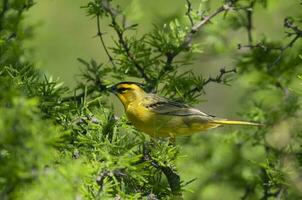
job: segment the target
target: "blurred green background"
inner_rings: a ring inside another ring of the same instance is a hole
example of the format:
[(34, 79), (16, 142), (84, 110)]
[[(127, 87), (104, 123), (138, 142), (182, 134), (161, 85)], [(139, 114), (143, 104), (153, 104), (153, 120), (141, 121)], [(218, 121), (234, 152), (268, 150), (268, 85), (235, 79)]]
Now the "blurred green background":
[[(92, 58), (100, 62), (109, 62), (98, 38), (95, 37), (97, 31), (95, 19), (88, 18), (82, 8), (89, 0), (40, 0), (27, 14), (26, 23), (36, 26), (35, 35), (26, 45), (34, 50), (32, 56), (36, 62), (38, 67), (50, 75), (58, 77), (69, 86), (74, 86), (81, 71), (81, 64), (75, 59), (80, 58), (88, 60)], [(242, 29), (232, 32), (223, 30), (223, 20), (215, 20), (224, 17), (221, 15), (213, 20), (211, 24), (207, 25), (205, 32), (215, 29), (221, 29), (220, 33), (229, 39), (222, 41), (214, 41), (210, 34), (200, 34), (195, 41), (201, 43), (206, 53), (195, 56), (195, 61), (192, 67), (196, 72), (215, 77), (221, 67), (231, 68), (235, 67), (233, 63), (236, 59), (234, 53), (238, 52), (237, 44), (247, 44), (247, 31)], [(125, 0), (113, 2), (120, 4), (131, 23), (139, 23), (137, 34), (145, 33), (151, 30), (154, 24), (161, 25), (175, 18), (182, 17), (186, 10), (184, 0), (177, 1), (171, 0)], [(254, 82), (248, 82), (248, 77), (235, 77), (231, 87), (214, 84), (207, 86), (205, 95), (201, 97), (201, 103), (196, 106), (208, 113), (228, 118), (239, 118), (237, 112), (242, 111), (241, 97), (247, 87)], [(256, 6), (254, 16), (254, 42), (259, 41), (262, 36), (269, 36), (270, 40), (284, 38), (283, 18), (301, 12), (298, 6), (299, 1), (274, 0), (276, 1), (268, 1), (267, 10)], [(186, 181), (198, 176), (197, 180), (187, 187), (192, 192), (187, 192), (187, 196), (209, 199), (237, 199), (241, 196), (233, 189), (225, 185), (208, 185), (201, 194), (195, 192), (204, 185), (198, 181), (209, 175), (206, 163), (203, 167), (188, 165), (185, 157), (179, 160), (180, 171)], [(224, 143), (217, 152), (217, 156), (212, 158), (211, 162), (220, 164), (224, 162), (236, 162), (236, 157), (230, 157), (232, 150)], [(183, 155), (190, 154), (197, 159), (202, 159), (202, 155), (208, 150), (197, 142), (195, 147), (189, 148), (184, 147)], [(102, 31), (106, 33), (104, 37), (107, 45), (112, 45), (112, 37), (116, 37), (108, 27), (108, 21), (102, 21)], [(211, 0), (208, 7), (212, 10), (221, 4), (222, 0)], [(116, 98), (111, 97), (115, 105), (117, 105), (116, 112), (120, 114), (124, 111)], [(201, 1), (194, 0), (192, 5), (197, 5)], [(257, 148), (252, 156), (257, 157)], [(210, 46), (214, 51), (206, 51)], [(217, 134), (211, 137), (220, 137)], [(249, 176), (248, 172), (242, 171)]]

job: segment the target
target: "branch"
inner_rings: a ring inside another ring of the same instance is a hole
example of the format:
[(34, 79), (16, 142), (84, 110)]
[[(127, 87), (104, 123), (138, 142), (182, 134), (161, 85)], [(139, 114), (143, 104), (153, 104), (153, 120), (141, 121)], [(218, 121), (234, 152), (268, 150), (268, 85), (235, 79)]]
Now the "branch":
[(268, 51), (267, 50), (272, 48), (269, 48), (262, 43), (260, 42), (256, 44), (255, 45), (251, 44), (246, 45), (238, 44), (238, 47), (237, 47), (239, 50), (245, 48), (252, 49), (256, 48), (260, 48), (264, 50), (264, 51)]
[(253, 17), (252, 19), (254, 4), (255, 6), (255, 1), (252, 1), (250, 4), (249, 8), (245, 9), (247, 17), (247, 23), (246, 27), (248, 35), (248, 39), (250, 46), (253, 42), (252, 32), (253, 24)]
[(265, 43), (260, 42), (256, 44), (255, 45), (251, 44), (246, 45), (238, 44), (238, 48), (239, 50), (245, 48), (251, 49), (260, 48), (264, 51), (266, 52), (272, 50), (282, 51), (282, 47), (269, 47), (264, 44)]
[(118, 11), (112, 7), (111, 6), (108, 0), (99, 0), (104, 10), (108, 13), (111, 18), (111, 25), (117, 34), (119, 41), (119, 42), (125, 51), (126, 54), (131, 61), (139, 72), (142, 77), (143, 78), (144, 78), (147, 83), (148, 81), (149, 83), (150, 79), (145, 72), (143, 66), (140, 65), (136, 60), (132, 54), (131, 55), (130, 49), (124, 37), (124, 33), (123, 29), (119, 26), (116, 20), (116, 18), (118, 15)]
[[(223, 12), (231, 9), (232, 7), (228, 4), (224, 4), (224, 5), (218, 8), (215, 12), (208, 16), (204, 16), (201, 21), (200, 21), (193, 25), (189, 33), (186, 35), (184, 40), (180, 48), (183, 49), (187, 47), (188, 47), (191, 42), (193, 38), (193, 35), (201, 28), (206, 24), (213, 18), (219, 14)], [(178, 51), (177, 55), (179, 53)]]
[(287, 18), (285, 18), (284, 23), (284, 27), (292, 30), (294, 32), (292, 33), (287, 33), (289, 37), (293, 35), (295, 35), (295, 36), (288, 44), (281, 48), (280, 48), (281, 50), (279, 51), (281, 51), (279, 55), (275, 60), (269, 67), (270, 68), (275, 65), (279, 63), (286, 50), (292, 47), (297, 40), (302, 37), (302, 30), (297, 27), (292, 21)]
[(295, 25), (294, 24), (294, 23), (287, 18), (285, 18), (284, 23), (284, 27), (289, 28), (287, 29), (292, 29), (295, 33), (295, 34), (300, 36), (301, 38), (302, 36), (302, 30), (300, 29)]
[(211, 82), (215, 82), (219, 83), (222, 82), (222, 79), (225, 74), (234, 73), (236, 73), (237, 72), (235, 68), (230, 70), (225, 70), (223, 67), (220, 71), (220, 74), (216, 76), (216, 78), (209, 77), (203, 84), (203, 86), (206, 85)]
[(302, 36), (296, 35), (287, 45), (281, 48), (280, 47), (280, 51), (281, 51), (279, 55), (275, 60), (269, 67), (270, 68), (275, 65), (279, 63), (286, 50), (293, 46), (293, 44)]
[(96, 18), (97, 20), (97, 35), (99, 38), (107, 56), (108, 57), (110, 62), (112, 63), (113, 67), (116, 67), (114, 61), (107, 48), (104, 41), (103, 37), (103, 33), (101, 32), (100, 25), (100, 17), (98, 14)]
[(192, 10), (192, 6), (190, 0), (186, 0), (187, 4), (187, 10), (186, 14), (188, 17), (192, 26), (190, 31), (187, 34), (184, 39), (182, 43), (176, 50), (169, 53), (165, 56), (167, 57), (165, 65), (159, 73), (157, 80), (160, 80), (166, 73), (171, 68), (174, 58), (184, 49), (188, 47), (191, 43), (193, 39), (193, 35), (198, 32), (199, 28), (200, 29), (212, 19), (219, 14), (232, 8), (230, 4), (225, 4), (217, 9), (217, 10), (210, 15), (209, 16), (205, 16), (198, 22), (194, 24), (191, 16), (190, 13)]
[(202, 91), (205, 86), (211, 82), (214, 82), (219, 83), (223, 82), (223, 79), (226, 74), (235, 73), (237, 72), (235, 68), (234, 69), (226, 70), (223, 68), (221, 69), (220, 70), (220, 74), (218, 75), (214, 78), (210, 77), (207, 79), (203, 81), (202, 85), (197, 86), (192, 89), (189, 92), (188, 90), (188, 94), (192, 94), (191, 95), (197, 92), (198, 92)]
[(164, 66), (160, 71), (157, 78), (157, 82), (161, 80), (167, 73), (169, 71), (172, 69), (172, 63), (177, 54), (172, 53), (168, 53), (166, 56), (166, 61)]
[(151, 165), (157, 169), (161, 170), (161, 171), (166, 177), (170, 187), (172, 193), (174, 197), (178, 197), (178, 199), (182, 199), (181, 186), (180, 178), (178, 174), (171, 168), (167, 166), (161, 166), (157, 161), (152, 158), (146, 145), (145, 143), (143, 146), (143, 161), (147, 161), (151, 163)]
[(191, 15), (192, 9), (192, 5), (190, 1), (191, 0), (186, 0), (187, 4), (187, 10), (186, 14), (191, 24), (191, 26), (195, 26), (194, 25), (193, 19)]
[(255, 45), (251, 44), (251, 43), (247, 45), (238, 44), (238, 49), (247, 48), (253, 49), (256, 48), (260, 48), (264, 50), (266, 52), (272, 50), (280, 51), (279, 55), (278, 56), (273, 62), (273, 63), (269, 65), (269, 68), (279, 63), (282, 57), (287, 49), (291, 48), (298, 39), (302, 38), (302, 30), (299, 28), (292, 22), (287, 18), (284, 21), (284, 27), (288, 29), (290, 29), (294, 32), (287, 33), (288, 38), (289, 37), (294, 36), (290, 42), (284, 46), (278, 47), (268, 47), (266, 46), (262, 43), (258, 43)]

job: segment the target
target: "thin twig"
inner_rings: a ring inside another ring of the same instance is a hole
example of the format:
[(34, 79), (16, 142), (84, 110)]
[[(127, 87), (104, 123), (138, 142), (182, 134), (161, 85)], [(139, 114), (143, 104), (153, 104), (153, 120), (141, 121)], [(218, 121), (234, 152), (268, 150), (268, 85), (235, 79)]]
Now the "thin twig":
[(186, 0), (187, 4), (187, 10), (186, 14), (190, 22), (192, 27), (194, 26), (194, 22), (192, 16), (191, 17), (192, 7), (192, 2), (191, 4), (190, 0)]
[(106, 54), (107, 54), (108, 57), (110, 62), (111, 62), (113, 67), (116, 67), (114, 61), (107, 48), (104, 41), (103, 37), (103, 33), (101, 32), (100, 25), (100, 17), (98, 14), (96, 18), (97, 20), (97, 35), (99, 38), (104, 49)]
[(224, 75), (227, 74), (231, 73), (235, 73), (237, 72), (235, 68), (233, 69), (228, 70), (222, 69), (220, 70), (220, 74), (216, 76), (216, 78), (209, 77), (203, 84), (203, 86), (206, 85), (211, 82), (215, 82), (219, 83), (221, 82)]
[(298, 36), (302, 37), (302, 30), (300, 29), (292, 22), (287, 18), (285, 18), (284, 23), (284, 27), (289, 28), (287, 29), (291, 29), (297, 34), (295, 35), (300, 35)]
[(104, 10), (110, 15), (111, 19), (111, 24), (113, 28), (117, 34), (119, 41), (119, 42), (123, 48), (127, 56), (128, 57), (139, 72), (142, 77), (143, 78), (144, 78), (146, 82), (149, 82), (151, 80), (147, 75), (145, 72), (144, 67), (139, 64), (130, 51), (130, 49), (127, 42), (126, 41), (123, 34), (124, 33), (123, 29), (119, 26), (116, 20), (116, 18), (118, 15), (118, 11), (111, 7), (111, 6), (108, 0), (100, 0), (100, 2)]
[(283, 48), (281, 47), (269, 47), (264, 44), (265, 43), (260, 42), (254, 45), (252, 44), (243, 45), (241, 44), (238, 44), (238, 49), (248, 48), (249, 49), (261, 48), (262, 50), (266, 52), (269, 51), (274, 50), (278, 51), (282, 51)]
[(181, 199), (182, 199), (181, 186), (180, 176), (171, 168), (167, 166), (163, 166), (161, 165), (155, 160), (150, 155), (148, 147), (144, 143), (143, 150), (143, 161), (147, 161), (151, 163), (152, 166), (160, 170), (166, 177), (170, 187), (172, 194), (176, 196)]
[(226, 70), (223, 68), (221, 69), (220, 70), (220, 74), (218, 74), (215, 78), (211, 77), (210, 77), (207, 79), (203, 81), (202, 85), (199, 85), (188, 91), (188, 94), (194, 94), (195, 92), (199, 92), (203, 90), (204, 87), (208, 84), (212, 82), (220, 83), (222, 82), (224, 77), (226, 74), (235, 73), (237, 72), (235, 68), (234, 69)]
[(166, 62), (164, 66), (159, 73), (157, 80), (161, 80), (162, 77), (164, 77), (171, 67), (175, 57), (184, 49), (185, 49), (189, 46), (192, 41), (193, 37), (194, 34), (212, 19), (219, 14), (232, 8), (230, 4), (226, 4), (220, 7), (214, 12), (211, 15), (203, 17), (202, 20), (194, 24), (193, 21), (192, 17), (190, 15), (191, 9), (191, 2), (188, 0), (186, 0), (188, 7), (188, 9), (186, 15), (188, 16), (192, 26), (190, 31), (188, 32), (180, 46), (174, 51), (167, 53), (166, 56), (167, 57)]
[(162, 68), (158, 74), (157, 80), (160, 81), (170, 70), (171, 68), (172, 70), (172, 64), (174, 59), (177, 54), (172, 54), (168, 53), (166, 56), (166, 60), (165, 64)]
[(251, 46), (253, 43), (252, 31), (253, 25), (253, 10), (255, 3), (255, 1), (252, 1), (250, 4), (249, 8), (246, 9), (247, 21), (246, 30), (247, 28), (248, 37), (248, 41)]
[(223, 12), (231, 9), (232, 7), (228, 4), (226, 4), (218, 8), (215, 12), (208, 16), (203, 17), (203, 19), (192, 26), (191, 30), (190, 31), (186, 36), (181, 46), (181, 50), (187, 47), (191, 42), (193, 38), (193, 35), (201, 28), (206, 24), (213, 18), (217, 15)]
[(279, 63), (286, 50), (292, 47), (293, 45), (301, 36), (297, 35), (288, 43), (288, 44), (280, 49), (280, 51), (281, 51), (279, 55), (275, 60), (269, 67), (270, 68), (275, 65)]
[(286, 50), (292, 47), (297, 40), (302, 37), (302, 30), (300, 29), (292, 22), (287, 18), (285, 18), (284, 23), (284, 27), (292, 30), (293, 31), (295, 32), (291, 33), (287, 33), (289, 37), (293, 35), (295, 35), (295, 36), (288, 44), (281, 48), (281, 51), (279, 55), (275, 60), (269, 67), (270, 68), (275, 65), (279, 63)]
[(260, 42), (254, 45), (252, 44), (243, 45), (241, 44), (238, 44), (238, 48), (239, 50), (245, 48), (252, 49), (256, 48), (260, 48), (264, 50), (264, 51), (268, 51), (266, 50), (271, 49), (269, 48), (262, 43)]
[(260, 48), (264, 50), (266, 52), (273, 50), (278, 51), (280, 51), (279, 56), (278, 54), (277, 58), (267, 67), (270, 68), (279, 63), (285, 52), (287, 50), (292, 47), (297, 40), (301, 38), (302, 38), (302, 30), (299, 28), (292, 22), (287, 18), (284, 21), (284, 27), (292, 30), (293, 32), (287, 34), (288, 37), (294, 36), (291, 41), (284, 46), (278, 47), (269, 47), (265, 46), (263, 43), (258, 43), (255, 45), (254, 45), (249, 42), (249, 44), (247, 45), (238, 44), (238, 49), (247, 48), (253, 49), (256, 48)]

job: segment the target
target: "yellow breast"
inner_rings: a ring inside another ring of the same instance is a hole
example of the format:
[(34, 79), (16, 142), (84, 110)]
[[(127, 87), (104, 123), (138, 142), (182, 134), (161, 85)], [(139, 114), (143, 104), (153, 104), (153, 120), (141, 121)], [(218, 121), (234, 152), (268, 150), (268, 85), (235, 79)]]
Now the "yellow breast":
[(184, 116), (166, 115), (158, 114), (151, 111), (139, 104), (132, 104), (134, 105), (129, 104), (129, 105), (126, 109), (126, 114), (131, 123), (140, 130), (148, 134), (153, 137), (173, 137), (183, 135), (189, 135), (202, 130), (207, 128), (200, 125), (203, 124), (187, 123), (188, 119)]
[(150, 112), (148, 109), (143, 106), (142, 106), (139, 104), (129, 104), (127, 108), (125, 110), (128, 118), (134, 126), (144, 131), (146, 128), (150, 128), (150, 124), (155, 118), (154, 113)]

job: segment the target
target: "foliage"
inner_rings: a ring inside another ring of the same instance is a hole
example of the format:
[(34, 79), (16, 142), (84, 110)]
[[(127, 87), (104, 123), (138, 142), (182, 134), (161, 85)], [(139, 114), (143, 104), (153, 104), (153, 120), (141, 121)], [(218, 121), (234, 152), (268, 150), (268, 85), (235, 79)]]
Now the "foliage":
[[(274, 41), (264, 36), (259, 37), (253, 34), (253, 16), (257, 9), (265, 9), (269, 1), (226, 1), (214, 10), (206, 10), (209, 2), (205, 1), (196, 10), (190, 1), (186, 0), (186, 11), (182, 19), (175, 19), (161, 26), (156, 24), (150, 33), (137, 35), (138, 24), (128, 24), (122, 8), (107, 0), (92, 0), (82, 8), (96, 21), (97, 35), (108, 57), (108, 63), (78, 59), (85, 67), (81, 80), (74, 90), (67, 88), (58, 80), (47, 76), (37, 70), (27, 58), (27, 50), (23, 48), (23, 42), (32, 35), (32, 27), (23, 27), (23, 12), (35, 4), (29, 0), (3, 0), (0, 6), (0, 159), (0, 196), (4, 199), (144, 199), (182, 199), (185, 194), (185, 199), (211, 198), (206, 195), (209, 190), (226, 192), (229, 188), (234, 194), (229, 199), (296, 199), (301, 198), (301, 123), (297, 120), (301, 114), (301, 92), (294, 87), (299, 80), (297, 76), (301, 71), (301, 44), (302, 30), (299, 22), (300, 16), (294, 16), (284, 19), (284, 27), (288, 41)], [(222, 136), (217, 134), (202, 135), (197, 134), (173, 144), (168, 140), (151, 138), (133, 128), (124, 117), (118, 118), (114, 115), (112, 106), (108, 102), (108, 86), (122, 79), (136, 78), (145, 83), (146, 89), (189, 104), (195, 104), (205, 92), (205, 88), (209, 83), (229, 84), (237, 71), (238, 83), (245, 84), (249, 79), (252, 83), (243, 98), (245, 110), (240, 115), (247, 120), (261, 122), (267, 126), (258, 129), (250, 128), (238, 129)], [(215, 47), (204, 47), (193, 40), (199, 34), (215, 36), (217, 42), (230, 39), (219, 33), (222, 27), (227, 31), (245, 29), (248, 37), (247, 44), (238, 44), (239, 50), (232, 54), (236, 59), (237, 69), (222, 68), (216, 76), (207, 78), (187, 67), (194, 61), (194, 56), (203, 52), (210, 53), (217, 53)], [(109, 17), (111, 27), (116, 34), (113, 38), (115, 46), (107, 47), (100, 21)], [(218, 16), (223, 14), (225, 18), (217, 22), (216, 29), (204, 30)], [(190, 194), (187, 190), (196, 178), (198, 183)], [(178, 170), (188, 168), (189, 162), (191, 170)]]

